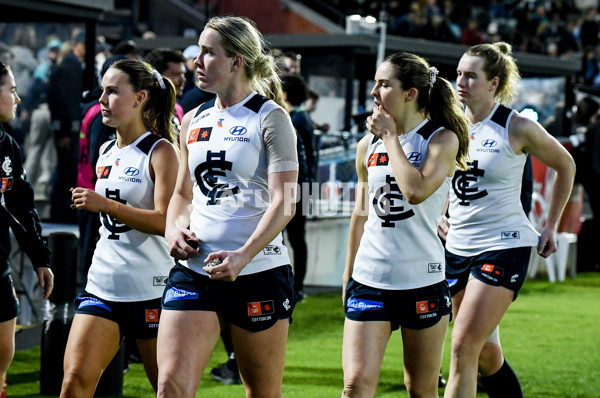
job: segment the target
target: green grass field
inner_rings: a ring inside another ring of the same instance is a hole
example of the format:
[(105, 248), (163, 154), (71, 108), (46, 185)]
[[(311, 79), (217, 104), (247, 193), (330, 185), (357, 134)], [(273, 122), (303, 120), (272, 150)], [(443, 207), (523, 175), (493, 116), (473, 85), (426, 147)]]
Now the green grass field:
[[(528, 280), (515, 303), (511, 307), (501, 323), (501, 334), (505, 355), (520, 378), (526, 398), (570, 397), (600, 398), (600, 273), (581, 273), (576, 279), (558, 283), (536, 280)], [(283, 389), (285, 398), (308, 398), (339, 397), (342, 388), (341, 347), (344, 315), (339, 294), (314, 294), (298, 305), (294, 313), (294, 321), (290, 329)], [(40, 348), (36, 347), (29, 350), (17, 352), (8, 373), (9, 397), (39, 397)], [(403, 384), (401, 338), (399, 333), (393, 333), (383, 364), (377, 397), (407, 397)], [(224, 348), (219, 344), (201, 383), (197, 396), (211, 398), (244, 397), (243, 386), (227, 386), (213, 381), (208, 375), (210, 368), (225, 360)], [(153, 397), (152, 391), (139, 364), (134, 364), (124, 378), (123, 397)], [(450, 342), (449, 331), (445, 348), (443, 372), (447, 378), (448, 371)]]

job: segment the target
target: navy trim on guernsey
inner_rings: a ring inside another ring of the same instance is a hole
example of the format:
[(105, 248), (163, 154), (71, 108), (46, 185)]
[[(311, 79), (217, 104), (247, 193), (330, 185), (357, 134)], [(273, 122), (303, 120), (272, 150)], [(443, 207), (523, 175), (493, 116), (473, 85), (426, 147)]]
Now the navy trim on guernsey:
[[(440, 127), (437, 123), (435, 123), (430, 120), (416, 132), (420, 135), (426, 140)], [(375, 136), (374, 136), (371, 141), (370, 145), (372, 145), (376, 143), (380, 138)]]
[(420, 135), (426, 140), (428, 140), (433, 133), (440, 127), (437, 123), (435, 123), (430, 120), (416, 132)]
[(263, 104), (269, 100), (265, 97), (261, 95), (257, 94), (258, 95), (255, 95), (243, 105), (246, 107), (256, 113), (258, 113)]
[(508, 108), (503, 105), (500, 104), (496, 110), (494, 114), (491, 119), (492, 121), (505, 128), (509, 116), (512, 110), (512, 109)]
[(202, 104), (198, 109), (198, 110), (194, 116), (195, 117), (196, 117), (205, 110), (214, 106), (215, 100), (215, 98), (212, 98), (212, 99)]
[(147, 155), (152, 147), (157, 141), (161, 139), (160, 137), (154, 134), (150, 134), (140, 141), (137, 145), (138, 148)]
[(105, 149), (102, 154), (103, 155), (105, 154), (115, 145), (116, 141), (117, 140), (114, 140), (110, 142)]

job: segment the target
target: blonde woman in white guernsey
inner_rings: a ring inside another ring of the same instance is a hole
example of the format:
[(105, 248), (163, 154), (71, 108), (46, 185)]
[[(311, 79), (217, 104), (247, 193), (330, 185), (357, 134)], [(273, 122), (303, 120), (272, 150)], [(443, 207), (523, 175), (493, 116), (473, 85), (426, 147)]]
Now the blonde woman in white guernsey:
[[(470, 123), (470, 159), (468, 171), (456, 171), (449, 198), (449, 220), (440, 219), (440, 235), (446, 238), (446, 272), (453, 298), (454, 325), (452, 335), (452, 350), (449, 378), (444, 397), (475, 397), (478, 371), (481, 376), (483, 386), (490, 397), (523, 397), (518, 377), (503, 357), (497, 328), (503, 316), (516, 297), (526, 277), (531, 248), (537, 246), (538, 255), (546, 257), (556, 250), (555, 232), (562, 212), (571, 192), (575, 170), (574, 162), (564, 147), (538, 124), (506, 106), (512, 99), (513, 91), (519, 80), (519, 73), (509, 44), (501, 42), (473, 46), (460, 59), (457, 69), (457, 88), (459, 100), (466, 106), (465, 113)], [(540, 237), (529, 222), (520, 203), (521, 182), (527, 154), (534, 156), (556, 172), (547, 222)]]
[(180, 142), (181, 162), (174, 194), (168, 209), (166, 235), (171, 253), (179, 261), (170, 273), (162, 304), (163, 311), (158, 335), (159, 397), (194, 397), (204, 370), (219, 339), (222, 322), (229, 327), (240, 374), (248, 397), (281, 397), (287, 337), (296, 298), (290, 261), (281, 232), (294, 214), (295, 204), (294, 198), (298, 167), (295, 132), (289, 116), (283, 107), (283, 96), (273, 57), (266, 52), (262, 36), (252, 21), (246, 18), (227, 16), (210, 18), (199, 38), (200, 53), (195, 61), (199, 89), (217, 94), (215, 98), (187, 113), (183, 118)]
[(383, 357), (392, 332), (400, 328), (404, 350), (404, 380), (410, 397), (436, 397), (444, 341), (451, 312), (451, 299), (444, 273), (444, 250), (436, 231), (438, 217), (444, 204), (455, 167), (466, 168), (466, 156), (468, 149), (467, 122), (459, 106), (450, 83), (437, 75), (437, 70), (419, 56), (401, 52), (388, 58), (377, 70), (372, 94), (375, 100), (373, 114), (366, 120), (369, 133), (358, 143), (356, 163), (358, 186), (355, 210), (352, 214), (345, 272), (343, 278), (345, 312), (346, 316), (343, 343), (344, 397), (374, 397)]
[(76, 313), (69, 333), (64, 362), (64, 377), (60, 397), (92, 397), (102, 373), (117, 352), (126, 335), (136, 340), (148, 379), (156, 392), (157, 385), (156, 339), (161, 308), (160, 301), (165, 285), (165, 280), (174, 262), (169, 253), (164, 235), (167, 207), (174, 188), (179, 159), (174, 143), (176, 133), (171, 122), (175, 99), (175, 90), (172, 83), (161, 75), (149, 64), (140, 60), (122, 60), (113, 64), (103, 76), (100, 101), (103, 124), (116, 128), (117, 138), (102, 145), (97, 163), (97, 181), (94, 190), (78, 187), (72, 190), (72, 207), (97, 212), (101, 218), (100, 237), (95, 250), (84, 291), (76, 298)]

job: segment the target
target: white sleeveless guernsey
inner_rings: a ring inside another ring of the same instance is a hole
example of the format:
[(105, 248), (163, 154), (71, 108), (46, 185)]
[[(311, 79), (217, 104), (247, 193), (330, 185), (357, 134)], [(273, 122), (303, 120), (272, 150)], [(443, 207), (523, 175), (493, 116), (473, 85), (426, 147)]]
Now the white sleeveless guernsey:
[[(100, 238), (95, 249), (85, 290), (106, 300), (121, 302), (144, 301), (161, 297), (168, 274), (174, 263), (164, 237), (138, 231), (101, 212)], [(118, 148), (115, 141), (111, 142), (97, 161), (97, 179), (95, 191), (108, 198), (136, 208), (145, 209), (154, 209), (154, 184), (149, 173), (149, 164), (152, 151), (159, 140), (164, 140), (148, 131), (125, 148)]]
[[(375, 138), (369, 144), (365, 160), (368, 174), (369, 200), (369, 213), (355, 259), (352, 277), (360, 283), (381, 289), (402, 290), (418, 288), (438, 283), (444, 280), (445, 263), (443, 246), (437, 235), (437, 222), (450, 186), (450, 177), (446, 178), (440, 187), (428, 198), (420, 204), (412, 205), (405, 200), (396, 183), (386, 150), (382, 140)], [(432, 136), (442, 128), (425, 119), (419, 126), (398, 138), (407, 157), (414, 167), (419, 168), (426, 155), (429, 142)]]
[[(190, 218), (190, 228), (201, 242), (198, 249), (200, 256), (180, 262), (199, 274), (207, 274), (202, 268), (206, 265), (203, 261), (209, 253), (220, 250), (235, 250), (242, 247), (254, 231), (269, 204), (267, 160), (261, 125), (265, 118), (270, 112), (282, 108), (273, 101), (253, 92), (238, 104), (222, 110), (217, 107), (213, 99), (201, 106), (191, 121), (186, 136), (189, 172), (193, 183), (193, 208)], [(287, 249), (283, 244), (281, 233), (260, 252), (254, 258), (242, 271), (240, 275), (256, 273), (290, 263)]]
[(470, 159), (468, 171), (457, 170), (454, 176), (450, 193), (449, 216), (450, 227), (445, 248), (453, 254), (468, 257), (488, 251), (537, 245), (539, 236), (523, 211), (520, 199), (523, 172), (527, 154), (516, 155), (511, 148), (508, 135), (508, 128), (511, 118), (515, 111), (497, 103), (490, 113), (470, 134), (471, 139), (469, 149)]

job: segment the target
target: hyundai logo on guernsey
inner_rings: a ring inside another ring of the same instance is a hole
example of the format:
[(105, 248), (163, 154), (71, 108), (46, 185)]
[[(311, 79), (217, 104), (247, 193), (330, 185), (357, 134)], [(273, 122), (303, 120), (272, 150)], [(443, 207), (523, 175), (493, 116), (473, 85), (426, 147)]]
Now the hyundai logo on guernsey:
[(414, 167), (420, 167), (422, 160), (422, 155), (418, 152), (412, 152), (408, 154), (407, 155), (407, 159), (412, 163)]
[(118, 179), (120, 181), (138, 183), (138, 184), (142, 183), (142, 179), (134, 177), (139, 174), (139, 169), (138, 169), (134, 167), (128, 167), (123, 170), (123, 174), (127, 175), (125, 176), (119, 176)]
[(241, 137), (244, 135), (248, 132), (247, 128), (246, 128), (242, 126), (233, 126), (229, 131), (229, 132), (231, 136), (226, 136), (224, 137), (224, 141), (245, 142), (250, 142), (250, 138), (245, 137)]
[(124, 170), (124, 174), (125, 174), (129, 176), (136, 176), (139, 174), (139, 170), (136, 168), (132, 167), (128, 167)]
[(164, 300), (165, 303), (175, 300), (196, 299), (199, 297), (198, 293), (181, 289), (171, 288), (166, 292)]
[(361, 311), (378, 310), (383, 308), (383, 303), (381, 302), (363, 299), (350, 298), (347, 302), (348, 312)]
[(485, 152), (496, 153), (500, 153), (499, 149), (495, 148), (498, 144), (499, 143), (495, 140), (491, 139), (486, 139), (482, 140), (480, 144), (481, 144), (482, 148), (477, 148), (477, 152)]

